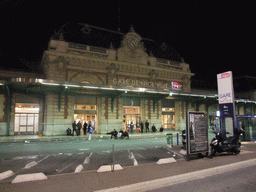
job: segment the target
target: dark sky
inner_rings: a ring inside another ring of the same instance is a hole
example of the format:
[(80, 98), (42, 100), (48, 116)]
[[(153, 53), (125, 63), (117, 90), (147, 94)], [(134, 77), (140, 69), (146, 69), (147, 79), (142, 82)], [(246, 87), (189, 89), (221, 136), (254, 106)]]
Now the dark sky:
[[(120, 27), (121, 32), (127, 33), (132, 25), (137, 33), (142, 37), (155, 40), (160, 45), (164, 42), (169, 47), (173, 47), (180, 56), (184, 58), (185, 62), (190, 64), (191, 71), (196, 74), (193, 78), (211, 81), (215, 81), (218, 73), (229, 71), (233, 71), (233, 76), (237, 77), (245, 75), (255, 76), (256, 54), (256, 15), (255, 11), (256, 5), (255, 1), (247, 1), (225, 0), (217, 1), (211, 0), (195, 1), (169, 0), (153, 1), (145, 0), (141, 1), (135, 0), (108, 0), (64, 1), (54, 0), (50, 1), (30, 0), (0, 0), (0, 48), (0, 64), (2, 69), (19, 68), (23, 67), (26, 70), (36, 69), (38, 63), (42, 57), (43, 51), (47, 48), (50, 37), (54, 34), (54, 30), (63, 32), (65, 39), (73, 37), (77, 43), (86, 44), (89, 40), (87, 34), (82, 34), (80, 29), (83, 28), (78, 23), (85, 23), (90, 25), (115, 31)], [(120, 26), (118, 23), (119, 7), (120, 9)], [(110, 35), (110, 39), (114, 37)], [(90, 32), (93, 33), (94, 29)]]

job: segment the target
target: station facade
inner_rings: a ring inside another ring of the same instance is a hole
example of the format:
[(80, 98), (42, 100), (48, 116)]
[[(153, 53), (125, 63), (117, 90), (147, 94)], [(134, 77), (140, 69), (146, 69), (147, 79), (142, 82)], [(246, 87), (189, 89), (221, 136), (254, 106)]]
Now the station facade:
[[(157, 129), (161, 127), (167, 130), (178, 131), (186, 129), (186, 115), (188, 111), (207, 111), (209, 119), (209, 127), (215, 126), (215, 114), (218, 109), (217, 92), (207, 92), (203, 90), (191, 90), (191, 78), (194, 74), (190, 70), (189, 65), (183, 61), (179, 62), (154, 57), (147, 54), (141, 37), (132, 29), (124, 36), (120, 48), (116, 49), (110, 48), (109, 49), (67, 42), (62, 39), (58, 40), (54, 39), (50, 40), (48, 49), (44, 51), (41, 63), (43, 70), (43, 75), (22, 73), (2, 72), (0, 103), (4, 104), (0, 106), (0, 135), (44, 135), (48, 136), (59, 135), (65, 135), (68, 127), (72, 129), (72, 122), (90, 122), (95, 129), (95, 133), (104, 134), (113, 130), (129, 129), (131, 121), (135, 124), (135, 129), (140, 129), (140, 123), (145, 124), (146, 119), (150, 124), (150, 128), (154, 124)], [(236, 113), (244, 114), (244, 106), (236, 106)]]

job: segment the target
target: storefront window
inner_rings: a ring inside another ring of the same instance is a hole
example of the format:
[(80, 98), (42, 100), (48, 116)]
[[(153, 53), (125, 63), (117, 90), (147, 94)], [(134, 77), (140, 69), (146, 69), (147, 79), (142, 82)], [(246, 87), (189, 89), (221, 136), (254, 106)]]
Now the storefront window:
[(169, 112), (174, 112), (174, 108), (162, 108), (162, 111)]
[(35, 104), (23, 103), (16, 103), (15, 112), (16, 113), (39, 113), (39, 104)]
[(96, 106), (94, 105), (75, 105), (74, 108), (76, 110), (96, 110)]

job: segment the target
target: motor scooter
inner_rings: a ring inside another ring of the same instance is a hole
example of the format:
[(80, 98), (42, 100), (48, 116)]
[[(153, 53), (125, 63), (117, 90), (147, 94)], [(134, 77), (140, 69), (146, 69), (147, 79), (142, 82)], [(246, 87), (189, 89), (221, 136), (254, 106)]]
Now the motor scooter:
[[(228, 137), (229, 138), (224, 138), (221, 133), (217, 132), (214, 133), (216, 134), (215, 136), (212, 140), (210, 144), (211, 148), (211, 151), (210, 156), (213, 157), (216, 153), (216, 152), (220, 153), (225, 152), (237, 154), (241, 153), (240, 152), (240, 145), (241, 147), (240, 137), (243, 133), (244, 135), (244, 130), (240, 129), (235, 129), (234, 136)], [(225, 133), (229, 134), (228, 132)]]

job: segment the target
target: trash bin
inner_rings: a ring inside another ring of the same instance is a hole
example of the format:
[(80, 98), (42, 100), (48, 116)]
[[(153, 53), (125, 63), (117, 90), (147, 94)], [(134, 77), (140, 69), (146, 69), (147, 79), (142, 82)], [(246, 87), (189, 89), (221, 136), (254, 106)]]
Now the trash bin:
[(174, 146), (173, 145), (173, 137), (172, 133), (168, 133), (166, 134), (167, 144)]

